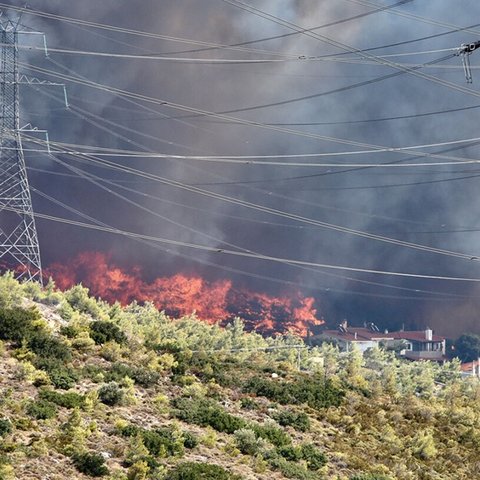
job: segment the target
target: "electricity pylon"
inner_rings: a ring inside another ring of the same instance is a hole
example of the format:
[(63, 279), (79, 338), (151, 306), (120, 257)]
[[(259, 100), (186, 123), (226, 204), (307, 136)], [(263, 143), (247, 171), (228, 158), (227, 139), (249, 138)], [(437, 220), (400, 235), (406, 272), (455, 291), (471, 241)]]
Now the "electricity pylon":
[(8, 19), (0, 18), (0, 174), (0, 266), (14, 270), (18, 279), (28, 281), (37, 281), (42, 282), (42, 271), (39, 245), (20, 134), (19, 105), (18, 39), (18, 25)]

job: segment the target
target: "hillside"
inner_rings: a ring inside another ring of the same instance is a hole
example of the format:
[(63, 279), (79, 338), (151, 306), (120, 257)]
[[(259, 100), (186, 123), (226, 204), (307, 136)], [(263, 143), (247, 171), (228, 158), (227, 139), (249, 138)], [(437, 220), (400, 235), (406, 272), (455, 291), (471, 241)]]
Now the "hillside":
[(289, 335), (270, 339), (246, 331), (238, 318), (224, 328), (199, 322), (193, 315), (173, 320), (150, 304), (111, 305), (88, 296), (88, 291), (79, 285), (61, 293), (50, 283), (44, 290), (35, 284), (18, 284), (9, 273), (0, 278), (0, 479), (87, 479), (96, 476), (108, 479), (219, 479), (332, 479), (353, 480), (478, 479), (480, 442), (479, 381), (461, 378), (456, 361), (440, 367), (427, 363), (407, 363), (396, 360), (392, 353), (374, 350), (362, 357), (355, 351), (343, 356), (330, 345), (307, 350), (300, 339)]

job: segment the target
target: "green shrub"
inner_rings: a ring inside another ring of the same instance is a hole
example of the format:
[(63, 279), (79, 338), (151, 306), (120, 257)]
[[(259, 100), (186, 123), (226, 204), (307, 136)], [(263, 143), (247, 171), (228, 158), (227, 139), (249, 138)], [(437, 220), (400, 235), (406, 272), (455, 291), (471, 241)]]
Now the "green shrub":
[(308, 470), (316, 471), (324, 466), (328, 462), (325, 454), (318, 449), (312, 444), (304, 444), (299, 446), (285, 445), (277, 448), (276, 453), (283, 459), (289, 462), (298, 462), (302, 460), (306, 463)]
[(12, 426), (11, 422), (8, 419), (2, 418), (0, 420), (0, 437), (3, 437), (9, 434), (12, 430)]
[(351, 477), (350, 476), (350, 480), (389, 480), (389, 477), (383, 476), (385, 475), (375, 474), (357, 474)]
[(80, 333), (80, 329), (72, 325), (65, 325), (67, 326), (62, 326), (59, 331), (61, 335), (62, 335), (70, 339), (76, 338), (79, 334)]
[(303, 456), (301, 448), (302, 447), (289, 445), (287, 446), (283, 446), (277, 449), (277, 453), (287, 460), (289, 461), (298, 462), (298, 461), (303, 459)]
[(32, 336), (28, 343), (30, 349), (39, 356), (46, 358), (52, 358), (63, 362), (67, 362), (71, 360), (72, 355), (69, 347), (60, 340), (44, 332), (38, 332)]
[(29, 340), (40, 329), (36, 324), (41, 318), (39, 312), (35, 308), (27, 309), (17, 307), (11, 308), (0, 308), (0, 340), (8, 340), (20, 345), (23, 340)]
[(178, 465), (166, 475), (165, 480), (241, 480), (240, 476), (232, 474), (217, 465), (202, 463), (187, 462)]
[(258, 438), (262, 438), (268, 441), (277, 447), (287, 446), (291, 444), (291, 437), (283, 430), (272, 423), (266, 423), (264, 424), (252, 424), (250, 428), (254, 431)]
[(34, 418), (39, 420), (43, 420), (52, 418), (57, 415), (57, 410), (56, 405), (46, 400), (40, 399), (40, 400), (31, 402), (27, 405), (26, 410), (27, 414)]
[(122, 381), (126, 377), (133, 378), (134, 372), (135, 369), (127, 364), (117, 362), (112, 364), (111, 368), (107, 371), (102, 370), (105, 376), (106, 381), (109, 382), (115, 381), (118, 382)]
[(246, 427), (246, 422), (242, 419), (229, 414), (223, 409), (208, 399), (198, 399), (178, 398), (173, 400), (174, 414), (176, 417), (188, 423), (192, 423), (202, 426), (210, 426), (219, 432), (223, 432), (231, 434), (237, 430)]
[(255, 456), (258, 453), (262, 445), (263, 440), (259, 440), (253, 430), (247, 428), (243, 428), (238, 430), (234, 433), (237, 449), (238, 448), (242, 454)]
[(74, 464), (78, 471), (87, 475), (94, 477), (98, 477), (106, 475), (109, 473), (108, 469), (105, 465), (105, 460), (101, 455), (94, 453), (86, 452), (88, 453), (79, 453), (74, 455), (72, 459)]
[(75, 386), (75, 385), (78, 380), (78, 376), (75, 371), (71, 368), (67, 367), (59, 367), (49, 371), (48, 374), (52, 383), (56, 388), (60, 389), (67, 390)]
[(165, 428), (158, 428), (154, 430), (146, 430), (142, 431), (142, 437), (145, 447), (147, 448), (151, 455), (164, 457), (171, 456), (180, 456), (184, 454), (183, 443), (183, 439), (179, 438), (176, 438), (174, 433), (171, 429)]
[(326, 380), (320, 376), (316, 375), (311, 377), (302, 377), (294, 382), (289, 382), (282, 380), (268, 380), (263, 378), (255, 377), (250, 378), (244, 385), (243, 390), (246, 393), (252, 393), (258, 396), (264, 396), (269, 399), (282, 404), (296, 404), (307, 403), (310, 407), (318, 409), (341, 405), (345, 392), (337, 387), (328, 379)]
[(291, 426), (295, 429), (299, 431), (305, 432), (310, 429), (310, 421), (308, 416), (305, 412), (283, 411), (274, 415), (273, 418), (282, 426)]
[(23, 286), (16, 280), (13, 272), (9, 271), (0, 276), (0, 308), (5, 308), (9, 307), (13, 305), (17, 305), (21, 302), (23, 295)]
[(192, 449), (198, 446), (199, 442), (199, 440), (197, 436), (190, 432), (186, 431), (184, 432), (183, 433), (183, 445), (188, 449)]
[(74, 392), (69, 392), (64, 394), (51, 390), (41, 390), (39, 395), (41, 399), (46, 400), (64, 408), (72, 409), (78, 407), (83, 407), (85, 403), (85, 396)]
[(40, 357), (35, 360), (34, 364), (36, 368), (43, 370), (47, 372), (52, 383), (57, 388), (67, 390), (73, 387), (79, 379), (79, 375), (73, 368), (66, 366), (60, 361), (54, 358), (46, 358)]
[(247, 410), (254, 410), (258, 408), (258, 404), (256, 401), (249, 397), (245, 397), (241, 399), (241, 408)]
[(303, 466), (293, 462), (291, 462), (282, 457), (270, 459), (270, 465), (275, 469), (279, 470), (285, 477), (294, 479), (303, 480), (318, 480), (318, 476), (304, 468)]
[(107, 321), (94, 321), (89, 325), (90, 333), (90, 337), (94, 340), (96, 344), (101, 345), (106, 343), (110, 341), (114, 341), (120, 344), (124, 344), (127, 340), (126, 335), (122, 332), (118, 326), (111, 322)]
[(142, 386), (146, 388), (150, 387), (154, 385), (158, 382), (160, 378), (160, 374), (154, 371), (142, 368), (138, 368), (133, 371), (133, 376), (131, 377), (135, 382), (137, 384)]
[(114, 363), (111, 368), (106, 374), (105, 381), (116, 381), (118, 382), (122, 380), (126, 377), (132, 378), (136, 383), (147, 388), (157, 383), (160, 377), (159, 373), (141, 367), (135, 368), (123, 363)]
[(96, 300), (89, 296), (89, 290), (81, 285), (76, 285), (69, 290), (64, 293), (65, 298), (72, 308), (77, 311), (81, 313), (85, 313), (95, 318), (99, 317), (101, 313), (101, 310)]
[(307, 465), (310, 470), (317, 470), (323, 467), (327, 462), (327, 458), (325, 454), (318, 449), (312, 444), (305, 444), (301, 446), (302, 457), (307, 463)]
[[(146, 447), (150, 455), (163, 457), (174, 456), (180, 456), (184, 454), (185, 439), (186, 437), (176, 434), (176, 431), (170, 428), (158, 428), (151, 430), (146, 429), (133, 425), (128, 425), (120, 429), (120, 433), (126, 437), (133, 437), (140, 435), (144, 446)], [(192, 434), (189, 441), (196, 441), (195, 446), (199, 443)], [(193, 446), (187, 448), (194, 448)]]
[(111, 382), (104, 385), (99, 389), (98, 393), (100, 401), (105, 404), (111, 406), (117, 405), (122, 402), (124, 396), (124, 392), (116, 382)]

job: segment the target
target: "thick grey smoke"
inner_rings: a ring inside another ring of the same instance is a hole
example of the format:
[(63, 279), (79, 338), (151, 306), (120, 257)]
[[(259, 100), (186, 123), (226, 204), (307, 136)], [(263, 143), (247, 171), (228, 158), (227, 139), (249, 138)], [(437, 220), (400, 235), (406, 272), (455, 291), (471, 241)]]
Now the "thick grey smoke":
[[(379, 169), (343, 169), (204, 164), (166, 160), (121, 160), (139, 168), (223, 194), (339, 225), (475, 256), (479, 255), (478, 177), (449, 181), (453, 178), (476, 176), (476, 165)], [(446, 276), (480, 277), (479, 262), (436, 255), (309, 226), (251, 211), (160, 185), (139, 181), (122, 184), (164, 199), (169, 203), (119, 191), (157, 213), (191, 229), (185, 229), (138, 209), (81, 180), (31, 171), (32, 186), (111, 225), (143, 233), (223, 248), (223, 241), (268, 255), (365, 268)], [(357, 59), (360, 63), (333, 61), (296, 61), (272, 64), (207, 65), (52, 54), (47, 60), (38, 53), (25, 53), (23, 58), (34, 65), (66, 74), (65, 68), (92, 81), (208, 111), (230, 111), (269, 104), (330, 91), (396, 72), (348, 52), (335, 60)], [(190, 115), (155, 105), (144, 109), (105, 93), (68, 83), (72, 112), (62, 110), (61, 89), (23, 90), (23, 119), (48, 130), (53, 141), (138, 150), (142, 144), (147, 149), (174, 154), (240, 155), (285, 154), (341, 151), (358, 148)], [(258, 108), (230, 115), (263, 123), (302, 124), (284, 127), (306, 132), (384, 146), (418, 145), (477, 137), (478, 108), (428, 116), (424, 113), (476, 106), (480, 71), (473, 69), (472, 96), (408, 74), (340, 92), (272, 107)], [(346, 315), (351, 322), (375, 321), (384, 326), (431, 326), (454, 336), (464, 329), (480, 331), (477, 315), (478, 293), (471, 283), (428, 281), (309, 270), (177, 249), (177, 253), (298, 284), (305, 293), (312, 293), (329, 321), (335, 322)], [(293, 33), (288, 29), (219, 0), (65, 1), (41, 0), (32, 3), (34, 9), (105, 24), (226, 45)], [(415, 0), (398, 7), (388, 10), (316, 30), (320, 34), (360, 49), (393, 44), (444, 33), (454, 28), (439, 23), (468, 27), (480, 15), (480, 5), (475, 0), (423, 2)], [(200, 271), (213, 279), (234, 274), (106, 234), (89, 233), (40, 221), (39, 230), (45, 262), (65, 259), (79, 251), (94, 249), (107, 250), (126, 265), (140, 263), (151, 276), (182, 270)], [(262, 58), (262, 54), (223, 50), (196, 52), (198, 46), (126, 35), (25, 15), (21, 22), (46, 33), (50, 47), (196, 58)], [(349, 0), (263, 0), (250, 3), (257, 8), (308, 29), (354, 17), (374, 9)], [(480, 38), (480, 33), (460, 32), (372, 51), (374, 55), (413, 54), (388, 59), (409, 65), (436, 60), (452, 52), (414, 53), (452, 48)], [(317, 56), (342, 53), (341, 49), (309, 36), (297, 34), (248, 46), (298, 56)], [(459, 56), (419, 70), (462, 86), (466, 85)], [(394, 162), (410, 157), (391, 153), (327, 159), (360, 162)], [(26, 157), (30, 166), (57, 172), (67, 172), (53, 162), (32, 154)], [(236, 281), (254, 283), (256, 288), (278, 292), (287, 287), (238, 275)], [(130, 182), (133, 178), (69, 161), (99, 176)], [(75, 106), (124, 127), (92, 120), (92, 124), (74, 114)], [(42, 198), (33, 197), (39, 210), (68, 215)], [(460, 157), (479, 158), (477, 145), (447, 153)], [(472, 66), (480, 65), (480, 51), (471, 55)], [(372, 121), (402, 115), (410, 118)], [(369, 285), (355, 280), (377, 282), (384, 285)], [(425, 17), (428, 23), (408, 15)], [(460, 295), (455, 301), (445, 295)], [(23, 38), (25, 44), (36, 39)]]

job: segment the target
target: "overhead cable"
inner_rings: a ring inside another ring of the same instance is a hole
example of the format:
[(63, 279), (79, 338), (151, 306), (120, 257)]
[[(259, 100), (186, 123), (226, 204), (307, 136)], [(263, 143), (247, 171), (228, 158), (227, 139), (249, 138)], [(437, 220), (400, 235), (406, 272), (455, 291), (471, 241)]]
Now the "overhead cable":
[[(244, 252), (225, 250), (207, 246), (159, 237), (140, 234), (119, 229), (106, 227), (99, 225), (94, 225), (36, 212), (34, 217), (89, 229), (122, 235), (134, 238), (140, 238), (161, 243), (167, 244), (204, 251), (213, 252), (224, 255), (228, 255), (282, 263), (289, 263), (299, 265), (337, 270), (350, 271), (360, 273), (411, 278), (460, 282), (472, 282), (476, 283), (480, 282), (480, 278), (456, 277), (437, 275), (419, 274), (406, 272), (386, 271), (345, 266), (319, 263), (265, 255), (255, 254)], [(10, 207), (5, 207), (5, 210), (20, 213), (20, 210)]]

